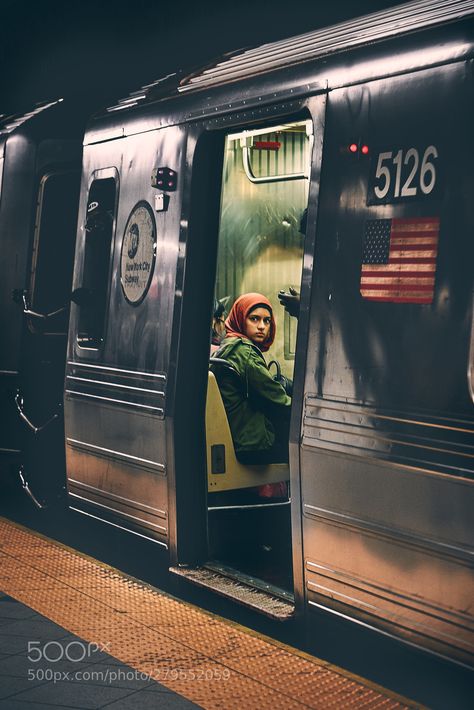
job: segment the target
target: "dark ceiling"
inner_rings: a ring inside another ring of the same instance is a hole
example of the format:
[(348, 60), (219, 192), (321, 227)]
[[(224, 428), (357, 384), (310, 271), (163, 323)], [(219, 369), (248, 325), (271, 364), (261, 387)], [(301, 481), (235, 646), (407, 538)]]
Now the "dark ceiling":
[(180, 0), (131, 0), (85, 0), (69, 3), (65, 0), (45, 0), (32, 4), (17, 0), (0, 0), (0, 114), (27, 111), (35, 102), (63, 97), (76, 100), (94, 110), (140, 86), (179, 68), (200, 65), (223, 53), (244, 47), (276, 40), (401, 3), (394, 0), (336, 0), (332, 1), (304, 0), (294, 5), (286, 0), (243, 0), (239, 3), (196, 0), (188, 6)]

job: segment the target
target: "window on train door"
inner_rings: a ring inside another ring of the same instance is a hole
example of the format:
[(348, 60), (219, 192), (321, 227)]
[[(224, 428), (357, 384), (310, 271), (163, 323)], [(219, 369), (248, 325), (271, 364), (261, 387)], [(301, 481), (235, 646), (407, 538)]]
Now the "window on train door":
[(85, 239), (83, 277), (81, 286), (84, 294), (81, 299), (77, 340), (80, 347), (98, 349), (104, 340), (105, 320), (108, 290), (110, 261), (112, 242), (116, 195), (116, 182), (114, 178), (95, 179), (90, 188), (87, 206), (87, 215), (85, 225)]
[(246, 292), (260, 292), (267, 296), (274, 307), (278, 326), (276, 339), (272, 349), (272, 357), (280, 362), (285, 375), (292, 377), (296, 338), (297, 320), (289, 315), (279, 303), (277, 294), (280, 289), (300, 288), (306, 208), (308, 197), (310, 161), (313, 140), (312, 121), (306, 120), (230, 134), (226, 137), (220, 222), (216, 291), (216, 298), (225, 299), (229, 308), (239, 295)]
[[(46, 173), (40, 183), (36, 216), (36, 222), (32, 256), (30, 284), (31, 306), (36, 312), (47, 313), (57, 310), (68, 303), (71, 292), (72, 272), (74, 254), (80, 174), (77, 170)], [(68, 308), (56, 316), (47, 320), (47, 325), (42, 328), (42, 335), (66, 333), (68, 324)], [(35, 327), (31, 321), (30, 328)]]

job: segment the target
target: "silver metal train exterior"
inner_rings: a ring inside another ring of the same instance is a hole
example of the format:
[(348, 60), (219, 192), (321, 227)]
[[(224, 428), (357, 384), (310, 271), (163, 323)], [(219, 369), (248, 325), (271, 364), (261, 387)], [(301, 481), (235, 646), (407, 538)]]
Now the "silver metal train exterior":
[[(156, 541), (170, 570), (198, 581), (206, 571), (241, 580), (281, 598), (304, 626), (320, 610), (404, 640), (462, 664), (472, 665), (473, 636), (472, 515), (474, 458), (473, 193), (473, 114), (474, 2), (458, 0), (431, 3), (420, 0), (361, 19), (236, 54), (194, 75), (176, 74), (155, 82), (91, 119), (84, 140), (73, 285), (77, 296), (70, 309), (63, 410), (69, 507)], [(205, 422), (209, 351), (209, 326), (214, 296), (230, 300), (251, 289), (261, 291), (275, 303), (279, 334), (275, 349), (286, 373), (294, 376), (290, 447), (290, 501), (276, 510), (212, 504), (221, 471), (207, 451)], [(276, 578), (245, 568), (233, 550), (246, 547), (261, 528), (286, 534), (289, 549), (276, 560)], [(277, 290), (291, 286), (300, 291), (300, 319), (290, 318), (278, 304)], [(13, 286), (36, 292), (25, 265), (23, 282)], [(19, 356), (1, 371), (22, 372)], [(5, 167), (0, 216), (7, 210)], [(299, 224), (307, 207), (306, 228)]]

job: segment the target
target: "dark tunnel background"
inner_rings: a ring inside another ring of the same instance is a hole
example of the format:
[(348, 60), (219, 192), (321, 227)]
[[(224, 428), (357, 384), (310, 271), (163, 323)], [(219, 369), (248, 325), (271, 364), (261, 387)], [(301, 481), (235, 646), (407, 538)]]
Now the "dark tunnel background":
[(76, 102), (86, 114), (99, 109), (111, 102), (172, 71), (206, 64), (224, 53), (289, 37), (402, 3), (391, 0), (337, 0), (332, 3), (315, 0), (303, 0), (295, 5), (282, 0), (243, 0), (239, 2), (195, 1), (188, 4), (179, 0), (164, 2), (160, 0), (83, 0), (79, 3), (62, 0), (41, 0), (34, 4), (20, 0), (0, 0), (0, 115), (27, 112), (37, 102), (64, 98)]

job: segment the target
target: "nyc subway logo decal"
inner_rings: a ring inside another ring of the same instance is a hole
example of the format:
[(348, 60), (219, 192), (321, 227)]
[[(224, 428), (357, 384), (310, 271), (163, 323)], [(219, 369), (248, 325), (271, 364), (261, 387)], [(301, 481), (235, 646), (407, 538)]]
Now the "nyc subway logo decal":
[(123, 238), (121, 254), (121, 284), (126, 300), (133, 305), (137, 305), (143, 300), (147, 293), (152, 279), (154, 269), (156, 249), (156, 227), (153, 213), (149, 204), (143, 201), (137, 204), (132, 211), (128, 219)]

